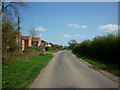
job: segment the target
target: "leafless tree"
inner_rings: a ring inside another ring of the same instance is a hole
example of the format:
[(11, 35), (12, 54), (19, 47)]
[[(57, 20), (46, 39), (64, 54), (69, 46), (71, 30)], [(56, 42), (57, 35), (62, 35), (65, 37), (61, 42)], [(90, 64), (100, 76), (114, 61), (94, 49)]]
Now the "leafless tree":
[(34, 38), (38, 35), (38, 31), (34, 29), (36, 28), (35, 27), (31, 27), (31, 30), (30, 28), (29, 33), (32, 38), (32, 46), (33, 44), (33, 38)]
[(8, 15), (14, 16), (18, 16), (19, 14), (18, 9), (21, 7), (26, 7), (27, 4), (23, 2), (2, 2), (2, 9), (0, 10), (0, 14), (3, 14), (1, 13)]

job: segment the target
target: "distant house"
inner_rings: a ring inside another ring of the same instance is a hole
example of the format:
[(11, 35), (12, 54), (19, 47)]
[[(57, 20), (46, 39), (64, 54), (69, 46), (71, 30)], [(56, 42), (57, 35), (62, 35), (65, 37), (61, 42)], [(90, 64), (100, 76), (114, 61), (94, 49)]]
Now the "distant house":
[(51, 46), (52, 45), (47, 42), (43, 40), (42, 40), (40, 44), (40, 46), (51, 47)]
[(31, 42), (32, 38), (29, 36), (22, 36), (21, 34), (21, 39), (20, 39), (22, 52), (23, 51), (25, 50), (25, 47), (31, 47), (32, 46)]
[(49, 43), (48, 42), (47, 47), (51, 47), (53, 46)]
[(33, 38), (32, 43), (33, 45), (31, 46), (34, 46), (39, 47), (41, 42), (40, 39), (41, 38)]
[[(40, 46), (40, 38), (33, 38), (33, 39), (29, 36), (21, 36), (22, 45), (24, 42), (24, 47), (39, 46)], [(24, 40), (24, 41), (23, 42), (23, 40)], [(33, 45), (32, 46), (32, 44), (33, 44)]]
[(25, 49), (25, 44), (24, 40), (21, 40), (21, 46), (23, 52)]
[(41, 42), (40, 38), (35, 37), (37, 38), (33, 38), (29, 36), (23, 36), (21, 35), (19, 40), (18, 39), (16, 35), (16, 40), (18, 44), (18, 40), (19, 42), (20, 40), (22, 52), (23, 51), (25, 50), (25, 47), (32, 47), (32, 46), (36, 47), (40, 47), (42, 49), (46, 50), (48, 46), (49, 47), (53, 46), (49, 43), (43, 40)]
[(21, 42), (24, 42), (24, 47), (29, 47), (27, 46), (31, 47), (32, 45), (31, 41), (32, 43), (32, 38), (29, 36), (21, 36), (21, 40), (25, 40)]
[(47, 42), (43, 40), (42, 40), (40, 44), (40, 46), (46, 46)]

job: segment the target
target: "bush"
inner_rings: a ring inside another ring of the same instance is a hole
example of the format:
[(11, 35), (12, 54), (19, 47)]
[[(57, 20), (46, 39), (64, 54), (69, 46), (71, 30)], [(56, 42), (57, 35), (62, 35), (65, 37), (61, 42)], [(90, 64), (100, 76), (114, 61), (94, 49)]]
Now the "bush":
[(13, 52), (13, 51), (17, 50), (16, 35), (17, 37), (18, 33), (16, 30), (17, 26), (15, 25), (15, 21), (12, 19), (5, 16), (3, 16), (2, 21), (2, 59), (6, 58), (7, 56), (7, 52), (9, 51)]
[(26, 49), (30, 48), (28, 49), (34, 49), (34, 50), (42, 52), (43, 50), (38, 47), (26, 47)]
[(6, 53), (7, 55), (7, 57), (2, 60), (2, 63), (5, 64), (14, 63), (18, 61), (21, 61), (30, 57), (34, 55), (39, 55), (36, 51), (36, 50), (28, 48), (27, 49), (26, 48), (24, 52), (17, 51), (17, 50), (12, 52), (10, 51)]
[(116, 36), (118, 35), (110, 34), (106, 35), (108, 36), (98, 36), (91, 40), (86, 40), (81, 43), (77, 45), (76, 46), (73, 50), (73, 53), (83, 54), (84, 55), (92, 57), (101, 59), (105, 61), (113, 63), (118, 64), (118, 60), (120, 57), (118, 57), (117, 52), (118, 52), (118, 48), (120, 45), (120, 37)]

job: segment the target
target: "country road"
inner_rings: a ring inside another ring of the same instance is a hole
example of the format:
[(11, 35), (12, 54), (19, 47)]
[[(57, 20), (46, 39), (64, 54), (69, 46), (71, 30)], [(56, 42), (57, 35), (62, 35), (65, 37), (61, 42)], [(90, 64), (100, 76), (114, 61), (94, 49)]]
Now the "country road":
[(100, 73), (96, 71), (91, 68), (88, 67), (80, 61), (74, 58), (74, 57), (71, 52), (72, 51), (66, 50), (64, 51), (62, 51), (56, 54), (44, 70), (37, 78), (29, 87), (32, 88), (118, 88), (118, 87), (117, 83), (113, 81), (107, 77)]

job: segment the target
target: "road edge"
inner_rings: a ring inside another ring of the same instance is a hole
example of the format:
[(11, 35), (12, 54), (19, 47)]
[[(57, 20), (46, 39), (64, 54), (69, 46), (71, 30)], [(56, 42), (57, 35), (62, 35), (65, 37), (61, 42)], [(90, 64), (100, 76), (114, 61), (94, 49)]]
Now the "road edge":
[(29, 88), (33, 88), (33, 87), (35, 83), (38, 79), (38, 78), (42, 77), (43, 73), (47, 68), (48, 67), (50, 62), (52, 62), (53, 59), (55, 55), (61, 52), (62, 51), (58, 51), (58, 52), (52, 54), (53, 56), (49, 62), (39, 73), (36, 77), (26, 89)]
[(90, 69), (91, 68), (96, 71), (102, 74), (112, 80), (117, 83), (119, 83), (118, 79), (120, 78), (120, 77), (115, 75), (112, 73), (102, 69), (87, 62), (73, 54), (71, 50), (71, 55), (76, 59), (87, 65)]

